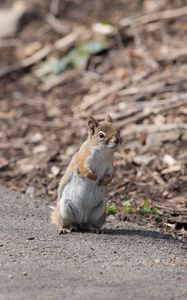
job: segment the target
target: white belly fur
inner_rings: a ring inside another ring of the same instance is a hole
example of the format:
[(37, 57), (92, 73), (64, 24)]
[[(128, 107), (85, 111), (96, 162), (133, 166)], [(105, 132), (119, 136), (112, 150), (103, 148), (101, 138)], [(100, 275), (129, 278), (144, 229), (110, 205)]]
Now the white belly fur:
[(77, 224), (79, 225), (92, 223), (96, 224), (99, 219), (104, 215), (105, 207), (105, 201), (106, 187), (100, 186), (99, 187), (98, 182), (109, 168), (112, 168), (112, 155), (110, 151), (108, 156), (105, 151), (101, 151), (97, 148), (92, 151), (92, 155), (87, 163), (88, 167), (97, 174), (97, 181), (90, 180), (86, 177), (74, 173), (69, 181), (62, 191), (62, 195), (60, 201), (60, 210), (62, 218), (71, 224)]
[[(61, 214), (69, 219), (72, 219), (71, 222), (80, 224), (88, 223), (91, 218), (91, 214), (93, 209), (99, 205), (99, 203), (103, 203), (103, 208), (101, 204), (101, 209), (104, 209), (105, 195), (106, 188), (97, 185), (97, 183), (87, 178), (81, 176), (77, 174), (73, 174), (71, 179), (69, 182), (64, 188), (60, 202), (61, 203), (60, 208), (61, 206)], [(67, 199), (72, 206), (75, 213), (73, 217), (71, 212), (68, 216), (69, 210), (67, 207)]]

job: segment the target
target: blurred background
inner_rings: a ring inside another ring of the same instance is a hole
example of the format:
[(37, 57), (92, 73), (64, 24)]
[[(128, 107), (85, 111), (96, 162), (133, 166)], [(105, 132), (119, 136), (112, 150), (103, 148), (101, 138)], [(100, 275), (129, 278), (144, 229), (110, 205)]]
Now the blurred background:
[(91, 114), (100, 121), (108, 111), (121, 129), (122, 142), (115, 161), (116, 175), (109, 189), (107, 212), (111, 217), (134, 222), (166, 231), (182, 239), (186, 237), (187, 223), (187, 61), (187, 0), (118, 0), (114, 1), (106, 0), (37, 0), (21, 1), (5, 0), (0, 2), (0, 184), (23, 192), (32, 197), (40, 197), (48, 203), (55, 201), (57, 185), (74, 152), (78, 149), (87, 135), (87, 117)]

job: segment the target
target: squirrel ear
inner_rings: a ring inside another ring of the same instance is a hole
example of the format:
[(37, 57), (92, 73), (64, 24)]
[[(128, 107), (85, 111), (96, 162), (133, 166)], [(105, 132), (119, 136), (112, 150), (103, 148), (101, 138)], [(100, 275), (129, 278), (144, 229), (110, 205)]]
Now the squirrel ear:
[(107, 114), (105, 118), (105, 122), (107, 122), (112, 123), (113, 121), (110, 115), (111, 114)]
[(94, 134), (95, 129), (99, 124), (91, 115), (88, 120), (88, 127), (92, 134)]

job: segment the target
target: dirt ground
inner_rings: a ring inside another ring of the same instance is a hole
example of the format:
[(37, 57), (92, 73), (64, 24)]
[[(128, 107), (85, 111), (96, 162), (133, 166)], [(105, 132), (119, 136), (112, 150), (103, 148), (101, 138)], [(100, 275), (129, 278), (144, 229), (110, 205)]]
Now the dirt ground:
[[(87, 135), (86, 120), (90, 114), (101, 120), (108, 111), (121, 130), (123, 141), (116, 155), (115, 163), (116, 175), (109, 189), (107, 210), (108, 214), (114, 214), (117, 219), (130, 221), (150, 227), (156, 227), (182, 238), (186, 238), (187, 222), (187, 77), (187, 10), (186, 1), (154, 1), (150, 0), (138, 1), (118, 0), (113, 2), (106, 0), (85, 1), (81, 0), (59, 1), (32, 1), (27, 1), (27, 10), (19, 21), (16, 33), (7, 39), (0, 40), (0, 88), (0, 184), (25, 193), (32, 197), (39, 196), (49, 203), (55, 201), (57, 185), (72, 155), (79, 147)], [(89, 42), (92, 49), (80, 57), (80, 46)], [(6, 5), (0, 2), (0, 8), (10, 8), (14, 1), (6, 1)], [(67, 47), (60, 39), (70, 36)], [(104, 28), (110, 31), (110, 33), (103, 32)], [(93, 26), (97, 22), (101, 27)], [(93, 46), (100, 49), (93, 51)]]

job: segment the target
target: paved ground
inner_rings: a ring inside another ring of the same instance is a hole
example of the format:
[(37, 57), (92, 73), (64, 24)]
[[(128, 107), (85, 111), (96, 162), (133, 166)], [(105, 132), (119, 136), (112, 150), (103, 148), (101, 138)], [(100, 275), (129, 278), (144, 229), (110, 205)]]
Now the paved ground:
[(17, 193), (12, 192), (0, 187), (0, 300), (16, 299), (43, 299), (47, 300), (66, 299), (123, 299), (127, 300), (132, 299), (157, 299), (161, 300), (174, 299), (187, 299), (187, 277), (186, 250), (185, 245), (169, 237), (156, 232), (148, 231), (134, 225), (125, 223), (117, 224), (112, 222), (107, 224), (109, 229), (107, 234), (74, 233), (60, 236), (56, 233), (55, 229), (49, 222), (49, 208), (40, 200), (34, 200)]

